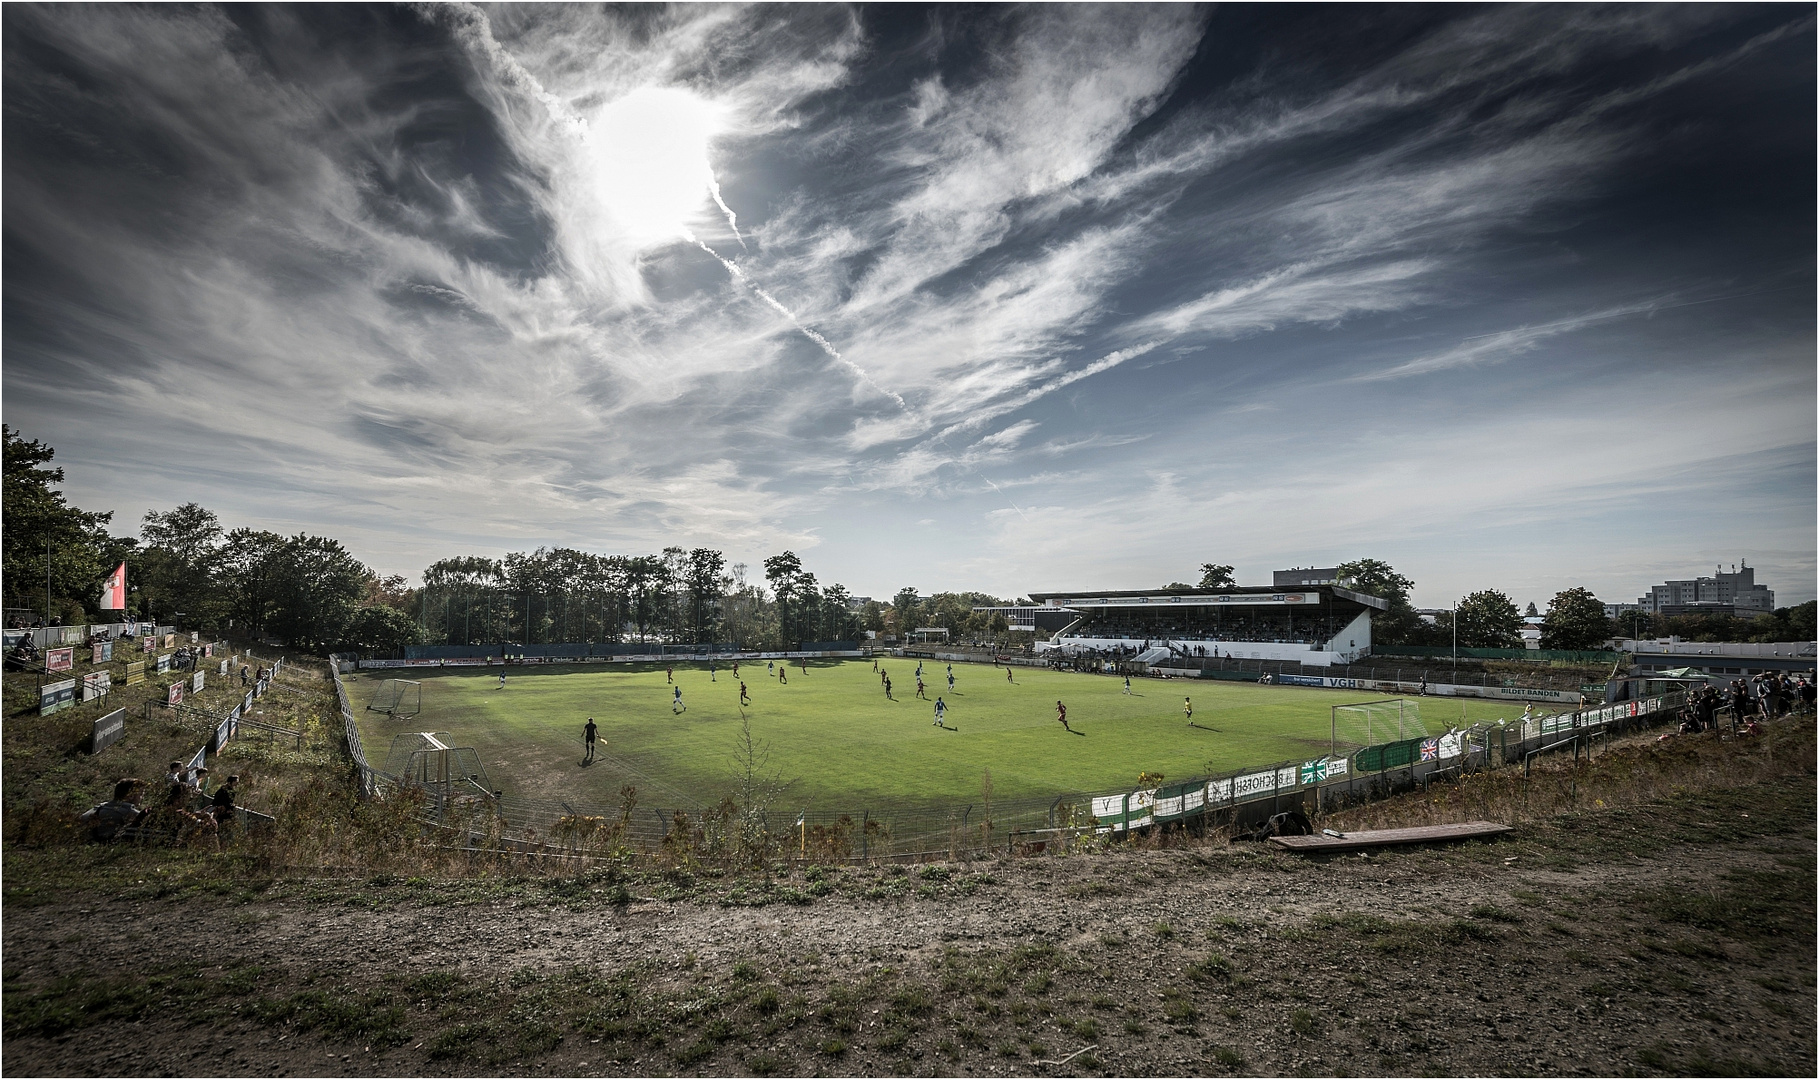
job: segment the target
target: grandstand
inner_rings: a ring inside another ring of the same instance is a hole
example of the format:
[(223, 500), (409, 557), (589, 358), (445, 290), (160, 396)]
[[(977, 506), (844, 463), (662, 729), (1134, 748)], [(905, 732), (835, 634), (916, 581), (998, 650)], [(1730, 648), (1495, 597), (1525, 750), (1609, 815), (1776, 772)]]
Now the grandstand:
[(1388, 610), (1387, 601), (1335, 585), (1320, 585), (1286, 591), (1272, 587), (1099, 592), (1031, 593), (1030, 600), (1051, 608), (1072, 610), (1076, 617), (1046, 641), (1037, 642), (1037, 652), (1095, 653), (1132, 658), (1152, 663), (1174, 657), (1221, 657), (1291, 661), (1317, 667), (1351, 663), (1369, 653), (1372, 612)]

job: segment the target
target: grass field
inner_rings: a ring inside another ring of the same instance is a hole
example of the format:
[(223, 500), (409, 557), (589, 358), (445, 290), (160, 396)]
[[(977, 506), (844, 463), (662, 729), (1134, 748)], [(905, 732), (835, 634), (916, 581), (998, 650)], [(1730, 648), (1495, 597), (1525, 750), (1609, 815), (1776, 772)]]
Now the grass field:
[[(792, 809), (852, 812), (868, 807), (978, 801), (984, 772), (990, 769), (995, 800), (1030, 798), (1134, 786), (1144, 771), (1181, 779), (1258, 764), (1320, 756), (1329, 750), (1330, 706), (1377, 697), (1367, 692), (1139, 678), (1125, 697), (1122, 678), (1017, 668), (1014, 683), (992, 665), (954, 664), (955, 690), (946, 690), (944, 663), (926, 662), (929, 702), (915, 698), (915, 660), (889, 659), (895, 701), (886, 699), (870, 660), (810, 662), (807, 675), (792, 667), (787, 686), (767, 674), (763, 663), (739, 668), (754, 701), (742, 711), (770, 755), (769, 770), (795, 782), (783, 801)], [(407, 731), (443, 731), (477, 750), (494, 785), (513, 796), (612, 806), (629, 765), (669, 790), (642, 785), (645, 802), (671, 797), (711, 802), (731, 789), (741, 717), (737, 680), (725, 666), (712, 681), (704, 664), (674, 668), (687, 709), (673, 716), (664, 667), (647, 665), (511, 667), (505, 690), (498, 689), (498, 668), (420, 671), (422, 714), (400, 722), (364, 708), (388, 673), (379, 670), (349, 677), (349, 692), (371, 763), (382, 768), (394, 735)], [(1426, 699), (1422, 718), (1433, 732), (1467, 721), (1520, 715), (1520, 703)], [(583, 768), (582, 725), (591, 715), (600, 728), (602, 767)], [(932, 699), (939, 693), (948, 703), (947, 730), (933, 726)], [(1054, 720), (1056, 699), (1066, 702), (1072, 735)], [(1193, 696), (1195, 725), (1188, 726), (1183, 695)]]

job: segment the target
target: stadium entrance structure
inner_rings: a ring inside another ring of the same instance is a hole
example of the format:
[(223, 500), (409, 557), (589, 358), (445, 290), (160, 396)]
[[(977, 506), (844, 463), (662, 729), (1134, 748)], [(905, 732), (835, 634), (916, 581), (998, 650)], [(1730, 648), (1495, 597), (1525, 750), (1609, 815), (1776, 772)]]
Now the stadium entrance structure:
[(1037, 642), (1036, 651), (1101, 652), (1158, 662), (1174, 656), (1192, 660), (1217, 657), (1294, 661), (1316, 668), (1353, 662), (1369, 653), (1372, 613), (1389, 609), (1387, 601), (1338, 586), (1317, 586), (1288, 591), (1267, 587), (1138, 591), (1031, 593), (1031, 600), (1052, 608), (1073, 609), (1079, 616), (1045, 642)]

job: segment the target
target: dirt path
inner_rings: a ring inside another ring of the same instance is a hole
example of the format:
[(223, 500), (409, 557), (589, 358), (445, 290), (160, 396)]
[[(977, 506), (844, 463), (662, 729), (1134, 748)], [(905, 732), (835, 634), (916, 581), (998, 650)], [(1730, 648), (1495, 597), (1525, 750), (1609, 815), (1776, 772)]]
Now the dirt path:
[[(1238, 848), (1134, 852), (931, 867), (833, 871), (783, 884), (799, 902), (736, 907), (770, 896), (736, 884), (605, 878), (495, 891), (425, 883), (311, 883), (250, 904), (201, 897), (110, 902), (79, 898), (5, 912), (6, 1070), (10, 1075), (811, 1074), (1455, 1074), (1812, 1073), (1814, 1068), (1813, 832), (1801, 830), (1775, 825), (1724, 842), (1630, 847), (1527, 829), (1504, 843), (1316, 862)], [(1690, 823), (1757, 804), (1743, 800), (1685, 809)], [(1809, 780), (1785, 793), (1795, 819), (1813, 799)], [(1062, 1068), (1043, 1064), (1094, 1046)]]

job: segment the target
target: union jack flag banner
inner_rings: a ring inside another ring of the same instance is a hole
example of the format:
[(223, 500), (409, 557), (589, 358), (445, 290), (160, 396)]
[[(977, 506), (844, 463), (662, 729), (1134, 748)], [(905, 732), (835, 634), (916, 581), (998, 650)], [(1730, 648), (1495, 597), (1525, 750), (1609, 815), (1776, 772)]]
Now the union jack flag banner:
[(1436, 737), (1422, 741), (1420, 748), (1420, 757), (1422, 761), (1434, 761), (1439, 759), (1439, 741)]

